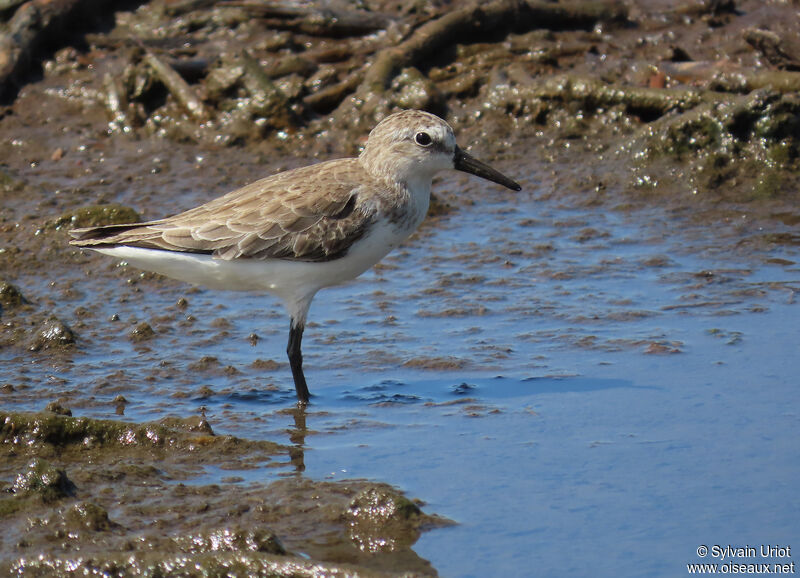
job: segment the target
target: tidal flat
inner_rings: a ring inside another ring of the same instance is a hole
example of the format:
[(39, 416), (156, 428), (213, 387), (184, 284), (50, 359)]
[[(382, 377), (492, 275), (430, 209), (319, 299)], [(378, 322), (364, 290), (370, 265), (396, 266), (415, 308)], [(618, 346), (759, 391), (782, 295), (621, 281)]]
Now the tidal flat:
[[(486, 10), (429, 3), (405, 10), (383, 2), (306, 4), (281, 12), (264, 4), (152, 0), (82, 19), (56, 13), (48, 42), (32, 42), (28, 59), (4, 74), (0, 120), (0, 515), (0, 570), (28, 575), (405, 575), (482, 576), (502, 575), (665, 576), (687, 572), (701, 545), (792, 546), (800, 536), (795, 486), (800, 474), (797, 395), (800, 353), (798, 344), (800, 128), (796, 8), (781, 2), (490, 2)], [(521, 183), (519, 194), (452, 172), (437, 177), (429, 218), (409, 242), (353, 283), (320, 292), (312, 308), (303, 351), (313, 403), (298, 410), (285, 351), (286, 315), (269, 296), (208, 291), (182, 284), (68, 245), (67, 229), (171, 215), (277, 171), (358, 153), (370, 128), (391, 110), (414, 107), (438, 113), (452, 123), (461, 146)], [(0, 6), (3, 38), (24, 28), (35, 1)]]

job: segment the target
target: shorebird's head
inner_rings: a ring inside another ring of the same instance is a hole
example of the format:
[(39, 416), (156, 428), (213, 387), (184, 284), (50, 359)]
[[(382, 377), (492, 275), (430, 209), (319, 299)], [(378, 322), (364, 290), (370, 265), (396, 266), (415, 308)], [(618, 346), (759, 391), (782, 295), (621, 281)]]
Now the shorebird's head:
[(521, 188), (517, 183), (469, 155), (457, 146), (452, 128), (442, 119), (432, 114), (417, 110), (405, 110), (391, 115), (383, 120), (371, 131), (366, 145), (359, 158), (369, 172), (379, 178), (387, 178), (410, 184), (418, 182), (429, 187), (434, 174), (441, 170), (453, 169), (471, 173), (514, 190)]

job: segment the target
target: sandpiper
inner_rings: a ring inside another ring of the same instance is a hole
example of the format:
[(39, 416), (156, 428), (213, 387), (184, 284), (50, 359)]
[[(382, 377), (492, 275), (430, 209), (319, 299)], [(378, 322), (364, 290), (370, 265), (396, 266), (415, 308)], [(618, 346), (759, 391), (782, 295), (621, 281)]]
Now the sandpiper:
[(255, 182), (188, 211), (161, 220), (72, 230), (72, 244), (121, 259), (136, 267), (179, 280), (216, 289), (269, 292), (282, 300), (291, 318), (287, 352), (299, 403), (306, 404), (310, 398), (302, 366), (301, 341), (311, 300), (320, 289), (354, 279), (384, 257), (418, 228), (428, 209), (433, 176), (443, 169), (455, 169), (473, 174), (518, 191), (520, 185), (458, 148), (452, 128), (441, 118), (422, 111), (408, 110), (389, 115), (372, 130), (360, 157), (333, 160), (276, 174)]

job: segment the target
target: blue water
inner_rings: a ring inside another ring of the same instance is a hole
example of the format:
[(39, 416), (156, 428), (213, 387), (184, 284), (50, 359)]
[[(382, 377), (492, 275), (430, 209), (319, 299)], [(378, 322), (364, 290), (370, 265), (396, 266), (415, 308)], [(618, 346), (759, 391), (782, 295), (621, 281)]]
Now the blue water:
[[(701, 544), (793, 544), (798, 537), (796, 482), (800, 473), (798, 442), (800, 420), (795, 406), (797, 379), (783, 377), (763, 363), (768, 353), (785, 358), (797, 354), (796, 343), (784, 338), (783, 345), (736, 349), (726, 363), (712, 364), (700, 356), (643, 358), (624, 353), (613, 365), (598, 365), (594, 359), (574, 359), (577, 377), (532, 379), (494, 378), (473, 380), (471, 396), (489, 407), (473, 413), (457, 405), (441, 407), (400, 406), (376, 408), (361, 415), (368, 425), (309, 442), (313, 450), (306, 454), (306, 475), (334, 478), (359, 477), (387, 479), (428, 502), (428, 509), (459, 521), (461, 525), (425, 534), (415, 549), (446, 576), (528, 575), (633, 576), (668, 576), (684, 574), (686, 563), (701, 561), (694, 552)], [(427, 398), (442, 399), (455, 379), (409, 385), (403, 391)], [(751, 321), (767, 329), (761, 322), (788, 312), (784, 308)], [(369, 428), (370, 418), (392, 423), (391, 427)]]

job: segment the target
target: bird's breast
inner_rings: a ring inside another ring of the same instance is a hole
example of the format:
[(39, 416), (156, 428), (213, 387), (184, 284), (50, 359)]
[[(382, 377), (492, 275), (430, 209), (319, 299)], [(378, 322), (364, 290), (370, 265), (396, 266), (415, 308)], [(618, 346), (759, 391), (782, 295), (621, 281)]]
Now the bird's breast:
[(354, 265), (355, 269), (365, 270), (375, 264), (403, 242), (417, 227), (410, 220), (410, 216), (406, 215), (403, 219), (396, 216), (387, 216), (375, 220), (371, 225), (362, 238), (357, 241), (351, 246), (343, 260), (350, 262)]
[(404, 239), (417, 229), (425, 217), (429, 207), (430, 199), (430, 182), (417, 183), (411, 182), (402, 187), (398, 188), (398, 194), (383, 204), (378, 213), (392, 226), (397, 229), (397, 234), (402, 235)]

